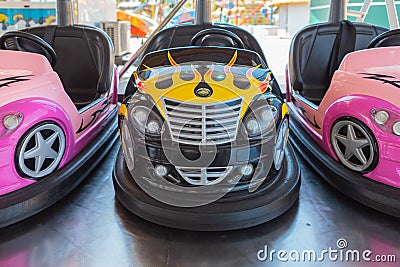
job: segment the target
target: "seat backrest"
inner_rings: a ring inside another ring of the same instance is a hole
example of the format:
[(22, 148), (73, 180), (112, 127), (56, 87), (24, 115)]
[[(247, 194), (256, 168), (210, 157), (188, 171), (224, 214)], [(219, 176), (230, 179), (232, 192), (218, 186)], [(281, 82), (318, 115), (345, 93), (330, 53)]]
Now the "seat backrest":
[(253, 51), (259, 54), (266, 63), (266, 60), (263, 51), (258, 43), (254, 37), (250, 33), (245, 30), (235, 26), (226, 24), (217, 24), (205, 23), (200, 25), (181, 25), (165, 29), (157, 34), (150, 42), (144, 52), (144, 55), (151, 52), (159, 50), (177, 47), (181, 47), (190, 46), (190, 42), (193, 36), (197, 33), (203, 30), (207, 29), (216, 28), (225, 29), (234, 33), (240, 37), (245, 45), (245, 49)]
[(345, 55), (350, 52), (367, 48), (370, 41), (379, 34), (387, 30), (386, 28), (371, 25), (364, 23), (352, 23), (348, 21), (343, 21), (336, 23), (324, 23), (307, 26), (298, 32), (293, 38), (290, 50), (289, 63), (290, 82), (293, 89), (301, 94), (307, 99), (317, 104), (319, 104), (329, 87), (333, 74), (338, 68)]
[(395, 29), (383, 33), (378, 36), (371, 41), (369, 45), (369, 48), (382, 47), (396, 46), (400, 46), (400, 29)]
[(114, 48), (111, 40), (105, 32), (95, 27), (79, 25), (71, 26), (54, 26), (34, 27), (27, 30), (27, 31), (44, 39), (51, 44), (56, 52), (58, 58), (57, 63), (53, 69), (58, 73), (66, 91), (81, 90), (91, 90), (96, 94), (101, 94), (107, 92), (112, 85), (114, 64)]

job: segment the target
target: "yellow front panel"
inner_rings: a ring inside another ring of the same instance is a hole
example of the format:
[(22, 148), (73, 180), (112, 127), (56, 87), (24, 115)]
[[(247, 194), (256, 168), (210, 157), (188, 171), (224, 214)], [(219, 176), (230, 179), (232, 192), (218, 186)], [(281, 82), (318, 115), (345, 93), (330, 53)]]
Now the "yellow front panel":
[[(168, 56), (172, 66), (171, 68), (175, 68), (171, 76), (172, 80), (172, 84), (169, 88), (163, 89), (157, 88), (156, 83), (160, 77), (156, 75), (149, 79), (141, 82), (141, 86), (140, 90), (145, 93), (150, 95), (156, 103), (162, 115), (165, 119), (165, 115), (162, 106), (161, 98), (169, 98), (184, 102), (199, 104), (209, 104), (217, 102), (224, 102), (232, 99), (243, 98), (243, 105), (240, 117), (243, 117), (254, 97), (265, 92), (268, 87), (270, 79), (270, 74), (268, 74), (264, 81), (260, 81), (252, 76), (252, 72), (259, 67), (250, 68), (245, 75), (250, 83), (250, 87), (247, 89), (241, 89), (234, 85), (234, 75), (231, 71), (231, 67), (234, 63), (238, 54), (236, 52), (231, 61), (225, 66), (225, 79), (218, 81), (213, 80), (212, 75), (215, 66), (210, 67), (203, 77), (193, 65), (192, 70), (195, 78), (189, 81), (180, 79), (181, 68), (172, 58), (168, 52)], [(205, 82), (212, 90), (212, 95), (209, 97), (200, 97), (195, 94), (195, 89), (199, 84), (201, 82)], [(152, 71), (157, 72), (157, 70)]]

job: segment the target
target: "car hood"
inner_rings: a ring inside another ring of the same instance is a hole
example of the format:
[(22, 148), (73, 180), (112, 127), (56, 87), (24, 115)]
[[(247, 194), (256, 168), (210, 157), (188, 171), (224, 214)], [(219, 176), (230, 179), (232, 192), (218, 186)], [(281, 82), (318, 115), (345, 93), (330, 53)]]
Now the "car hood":
[(209, 104), (217, 102), (224, 102), (228, 100), (240, 98), (243, 100), (242, 117), (246, 111), (248, 106), (254, 98), (268, 90), (270, 81), (271, 71), (257, 67), (239, 66), (233, 66), (233, 63), (226, 65), (216, 64), (208, 62), (194, 62), (190, 64), (179, 65), (173, 62), (171, 66), (158, 68), (148, 69), (146, 73), (135, 75), (137, 79), (136, 82), (141, 92), (150, 95), (154, 100), (163, 116), (162, 99), (166, 98), (188, 103), (201, 104)]
[(396, 106), (400, 107), (400, 98), (395, 96), (397, 96), (400, 94), (400, 66), (386, 66), (384, 67), (374, 67), (366, 68), (364, 72), (357, 74), (363, 82), (368, 83), (364, 86), (362, 86), (369, 95), (373, 96), (378, 97), (396, 105)]
[(31, 80), (32, 76), (33, 78), (33, 74), (31, 71), (27, 70), (18, 69), (10, 70), (11, 69), (5, 70), (1, 70), (0, 68), (0, 89), (5, 89), (10, 88), (21, 82), (25, 82)]
[[(43, 87), (43, 85), (52, 81), (53, 80), (45, 75), (47, 74), (54, 73), (48, 61), (44, 56), (37, 54), (25, 52), (2, 50), (0, 50), (0, 106), (5, 103), (10, 101), (14, 98), (21, 98), (28, 94), (25, 92), (29, 90), (29, 94), (32, 94), (32, 89)], [(37, 77), (44, 77), (40, 79)]]
[(34, 76), (31, 71), (25, 70), (1, 70), (0, 68), (0, 104), (5, 97), (11, 94), (15, 94), (28, 89), (26, 85), (31, 83), (30, 82)]
[(337, 82), (345, 82), (352, 85), (348, 88), (347, 86), (345, 94), (355, 94), (366, 95), (382, 99), (397, 106), (400, 106), (400, 98), (395, 96), (399, 95), (400, 85), (400, 47), (382, 47), (380, 48), (366, 49), (347, 54), (342, 62), (335, 80)]
[(58, 78), (57, 73), (48, 73), (40, 75), (34, 75), (36, 74), (29, 75), (27, 71), (24, 75), (0, 75), (0, 107), (17, 100), (28, 98), (53, 98), (57, 96), (60, 92), (59, 88), (63, 86), (62, 85)]

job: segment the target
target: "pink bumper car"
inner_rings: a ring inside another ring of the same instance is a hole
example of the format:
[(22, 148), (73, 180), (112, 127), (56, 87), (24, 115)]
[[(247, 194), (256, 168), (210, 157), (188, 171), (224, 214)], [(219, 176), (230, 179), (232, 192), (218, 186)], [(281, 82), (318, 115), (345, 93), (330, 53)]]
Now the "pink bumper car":
[(91, 27), (77, 26), (60, 27), (49, 26), (31, 29), (27, 32), (6, 32), (0, 38), (0, 227), (6, 226), (26, 218), (41, 211), (62, 198), (76, 187), (102, 158), (116, 139), (116, 90), (117, 78), (113, 61), (113, 47), (109, 38), (101, 31)]
[(400, 36), (398, 30), (386, 32), (386, 29), (362, 23), (352, 23), (348, 21), (337, 23), (327, 23), (308, 26), (302, 30), (294, 37), (291, 48), (289, 63), (287, 98), (292, 115), (291, 126), (291, 140), (311, 166), (329, 183), (337, 189), (352, 198), (370, 207), (400, 218)]

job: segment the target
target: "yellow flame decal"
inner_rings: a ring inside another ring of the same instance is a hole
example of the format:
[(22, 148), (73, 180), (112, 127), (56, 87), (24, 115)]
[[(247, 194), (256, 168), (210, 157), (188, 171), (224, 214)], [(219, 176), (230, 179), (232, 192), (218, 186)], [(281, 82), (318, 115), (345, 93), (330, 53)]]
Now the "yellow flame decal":
[[(171, 64), (175, 69), (175, 70), (172, 74), (171, 79), (172, 77), (172, 84), (169, 88), (179, 88), (182, 86), (193, 87), (193, 88), (202, 81), (202, 76), (200, 72), (192, 65), (191, 66), (192, 71), (194, 75), (193, 79), (188, 81), (180, 78), (181, 71), (181, 67), (180, 66), (173, 58), (170, 53), (169, 51), (168, 53), (168, 58)], [(148, 67), (149, 66), (143, 65), (147, 68), (153, 71), (153, 73), (152, 77), (145, 81), (145, 87), (151, 89), (157, 89), (156, 83), (160, 80), (158, 79), (166, 78), (163, 75), (156, 70)], [(161, 96), (160, 94), (160, 97), (156, 98), (156, 102), (158, 102)], [(169, 74), (164, 75), (168, 78)]]
[(228, 64), (227, 63), (227, 67), (232, 67), (236, 61), (237, 59), (237, 52), (236, 50), (232, 58)]
[(179, 63), (178, 65), (176, 62), (172, 57), (169, 51), (168, 52), (168, 58), (172, 66), (177, 67), (179, 67)]
[[(152, 97), (158, 106), (161, 113), (165, 118), (160, 98), (164, 97), (192, 103), (205, 104), (214, 103), (220, 101), (225, 101), (239, 97), (243, 99), (242, 117), (245, 113), (248, 106), (255, 96), (265, 92), (269, 87), (271, 74), (270, 71), (262, 81), (252, 76), (253, 72), (262, 66), (257, 66), (248, 70), (245, 75), (249, 81), (250, 87), (244, 88), (240, 88), (235, 85), (235, 74), (230, 70), (236, 61), (239, 53), (236, 50), (230, 61), (224, 67), (225, 78), (222, 80), (214, 80), (212, 75), (216, 67), (213, 63), (202, 78), (201, 73), (197, 70), (195, 66), (191, 65), (191, 69), (195, 78), (191, 80), (183, 80), (180, 76), (182, 70), (180, 65), (175, 61), (170, 52), (167, 53), (168, 59), (174, 69), (172, 73), (168, 71), (163, 75), (163, 71), (158, 72), (157, 69), (153, 69), (147, 66), (143, 66), (153, 72), (150, 78), (142, 82), (144, 91)], [(207, 98), (200, 98), (195, 95), (194, 90), (203, 80), (213, 90), (213, 94)], [(172, 85), (165, 89), (160, 89), (155, 85), (163, 79), (172, 79)]]
[(138, 79), (139, 78), (137, 73), (135, 72), (133, 72), (133, 75), (135, 79), (136, 82)]
[(246, 76), (252, 84), (253, 84), (259, 89), (261, 93), (263, 93), (269, 89), (269, 86), (271, 78), (271, 72), (268, 72), (265, 78), (261, 81), (258, 79), (253, 77), (253, 72), (261, 66), (259, 65), (255, 67), (251, 69), (250, 69), (246, 72)]

